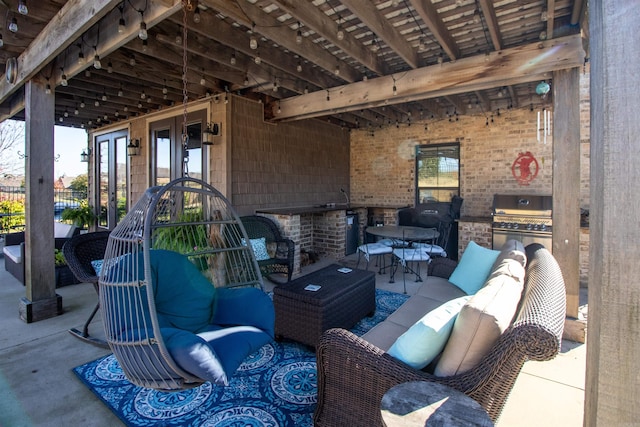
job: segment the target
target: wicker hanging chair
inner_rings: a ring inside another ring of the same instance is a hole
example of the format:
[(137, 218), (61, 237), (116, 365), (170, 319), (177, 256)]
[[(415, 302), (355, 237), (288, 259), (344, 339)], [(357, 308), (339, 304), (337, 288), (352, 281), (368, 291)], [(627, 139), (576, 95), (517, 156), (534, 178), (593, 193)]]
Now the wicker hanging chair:
[(224, 196), (211, 186), (194, 178), (180, 178), (160, 187), (149, 188), (110, 234), (99, 280), (100, 301), (107, 341), (125, 374), (132, 383), (144, 387), (165, 390), (178, 390), (195, 386), (207, 381), (226, 385), (228, 379), (247, 356), (273, 339), (274, 315), (271, 299), (263, 290), (262, 277), (251, 245), (240, 219)]

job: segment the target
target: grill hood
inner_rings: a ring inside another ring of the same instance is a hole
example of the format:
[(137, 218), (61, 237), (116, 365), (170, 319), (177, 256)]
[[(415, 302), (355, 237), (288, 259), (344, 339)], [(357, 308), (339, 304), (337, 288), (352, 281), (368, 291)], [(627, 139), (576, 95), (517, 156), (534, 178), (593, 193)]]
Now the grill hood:
[(551, 217), (552, 213), (552, 196), (530, 195), (501, 195), (495, 194), (493, 202), (493, 215), (506, 215), (529, 216), (540, 216)]

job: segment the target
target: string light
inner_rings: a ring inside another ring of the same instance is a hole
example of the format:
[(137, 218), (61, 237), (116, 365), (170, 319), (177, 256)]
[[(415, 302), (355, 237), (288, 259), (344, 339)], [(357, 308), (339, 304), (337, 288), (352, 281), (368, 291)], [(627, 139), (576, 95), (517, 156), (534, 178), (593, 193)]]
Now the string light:
[(235, 52), (233, 52), (230, 59), (230, 64), (232, 65), (236, 65), (237, 59), (236, 61), (236, 56)]
[(250, 85), (249, 84), (249, 79), (247, 75), (245, 75), (244, 84), (246, 86)]
[(297, 64), (296, 69), (298, 72), (302, 72), (303, 69), (302, 66), (300, 59)]
[(0, 32), (0, 47), (1, 49), (4, 45), (4, 42), (2, 34)]
[(259, 52), (256, 52), (256, 55), (254, 59), (255, 64), (256, 64), (260, 65), (261, 63), (261, 58)]
[(140, 98), (144, 100), (145, 98), (146, 100), (146, 93), (143, 91), (145, 90), (143, 90), (140, 95)]
[(80, 44), (78, 44), (78, 46), (80, 49), (79, 54), (78, 52), (78, 57), (77, 61), (78, 65), (84, 65), (85, 61), (84, 53), (83, 52)]
[(334, 70), (334, 73), (337, 77), (340, 73), (339, 64), (338, 66), (337, 64)]
[(100, 58), (97, 52), (97, 47), (94, 46), (95, 53), (94, 58), (93, 65), (95, 69), (101, 69), (101, 63)]
[(255, 36), (255, 23), (252, 23), (251, 33), (249, 45), (250, 49), (255, 50), (258, 48), (258, 44), (257, 40)]
[(182, 45), (183, 40), (182, 38), (182, 34), (180, 28), (179, 26), (175, 38), (175, 44), (178, 45)]
[(107, 70), (107, 71), (109, 74), (113, 73), (113, 66), (110, 60), (108, 63)]
[(203, 73), (200, 80), (200, 85), (205, 86), (206, 84), (206, 79), (204, 74), (204, 70), (203, 68), (202, 73)]
[(18, 12), (23, 15), (27, 15), (28, 13), (28, 9), (26, 4), (26, 0), (19, 0), (18, 7)]
[(135, 67), (136, 65), (136, 61), (135, 56), (132, 55), (129, 60), (129, 64), (130, 66)]
[(163, 94), (167, 94), (168, 93), (168, 89), (166, 85), (166, 80), (165, 78), (163, 87), (162, 92)]
[(102, 99), (101, 97), (102, 101), (107, 101), (108, 98), (105, 91), (103, 89)]
[(339, 14), (338, 19), (338, 30), (336, 35), (339, 41), (344, 39), (344, 32), (341, 26), (341, 17)]
[(64, 71), (64, 68), (61, 67), (61, 85), (65, 87), (68, 86), (68, 82), (67, 77)]
[(301, 25), (299, 21), (297, 24), (297, 26), (296, 41), (297, 44), (301, 44), (302, 42), (302, 38)]
[(9, 31), (16, 33), (18, 32), (18, 27), (17, 20), (14, 15), (14, 18), (13, 16), (10, 23), (8, 26)]
[(119, 19), (118, 28), (118, 32), (119, 34), (123, 34), (125, 32), (126, 26), (125, 20), (123, 16)]
[(122, 97), (124, 94), (123, 89), (121, 84), (120, 87), (118, 91), (118, 97)]
[(197, 6), (194, 12), (193, 19), (194, 23), (199, 24), (201, 21), (200, 10)]
[(142, 40), (147, 40), (148, 36), (147, 26), (144, 20), (143, 15), (143, 11), (140, 11), (141, 19), (138, 35), (138, 37)]
[(328, 90), (327, 89), (327, 93), (326, 100), (329, 101), (330, 101), (330, 94)]
[(147, 52), (148, 48), (148, 40), (142, 40), (142, 50), (143, 52)]

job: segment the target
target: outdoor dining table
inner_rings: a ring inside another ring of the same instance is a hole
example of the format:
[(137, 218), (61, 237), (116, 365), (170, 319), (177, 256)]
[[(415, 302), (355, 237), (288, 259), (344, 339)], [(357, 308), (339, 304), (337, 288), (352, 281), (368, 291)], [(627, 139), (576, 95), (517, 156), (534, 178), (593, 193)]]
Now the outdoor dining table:
[[(419, 227), (413, 226), (391, 225), (383, 225), (385, 226), (368, 227), (365, 231), (369, 234), (393, 240), (392, 248), (411, 248), (414, 242), (432, 242), (439, 237), (439, 232), (434, 228)], [(396, 256), (392, 256), (391, 271), (389, 283), (394, 283), (395, 272), (398, 266)], [(404, 282), (404, 273), (403, 275), (403, 284)], [(415, 274), (420, 277), (419, 273)], [(406, 283), (405, 286), (405, 294), (406, 292)]]

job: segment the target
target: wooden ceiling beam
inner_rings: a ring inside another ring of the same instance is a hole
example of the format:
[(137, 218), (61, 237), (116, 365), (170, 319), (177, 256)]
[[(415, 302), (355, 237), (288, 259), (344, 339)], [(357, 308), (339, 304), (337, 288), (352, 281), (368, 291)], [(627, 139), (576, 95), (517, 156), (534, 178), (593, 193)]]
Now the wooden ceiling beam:
[(279, 113), (273, 115), (278, 120), (296, 120), (358, 109), (403, 103), (416, 100), (463, 93), (538, 80), (552, 71), (582, 66), (585, 54), (580, 36), (575, 35), (517, 47), (486, 55), (464, 58), (441, 65), (436, 65), (408, 71), (397, 86), (397, 96), (390, 95), (388, 90), (393, 84), (392, 76), (387, 76), (333, 88), (331, 99), (327, 100), (324, 91), (316, 92), (279, 101)]
[[(274, 0), (274, 3), (287, 12), (297, 20), (313, 30), (317, 34), (336, 46), (346, 53), (352, 58), (378, 75), (385, 75), (390, 73), (389, 67), (374, 53), (353, 37), (350, 33), (339, 27), (340, 21), (336, 22), (311, 3), (297, 0)], [(342, 40), (339, 39), (337, 33), (341, 29), (344, 36)]]
[(442, 48), (452, 61), (458, 59), (460, 56), (460, 51), (458, 46), (439, 15), (436, 8), (431, 1), (417, 0), (409, 0), (412, 6), (420, 16)]
[[(303, 37), (301, 44), (297, 44), (295, 38), (295, 32), (276, 19), (270, 16), (257, 7), (247, 2), (243, 2), (241, 8), (238, 3), (225, 0), (200, 0), (201, 3), (216, 10), (250, 29), (254, 22), (256, 26), (255, 31), (274, 41), (286, 49), (306, 59), (332, 74), (338, 59), (328, 51), (307, 38)], [(342, 81), (353, 82), (361, 79), (362, 75), (359, 71), (352, 67), (342, 64), (339, 77)]]
[(361, 0), (341, 0), (341, 3), (349, 9), (354, 14), (375, 34), (377, 38), (381, 39), (399, 56), (413, 69), (420, 67), (420, 60), (418, 54), (402, 35), (393, 27), (385, 16), (380, 13), (378, 9), (369, 2), (364, 2)]

